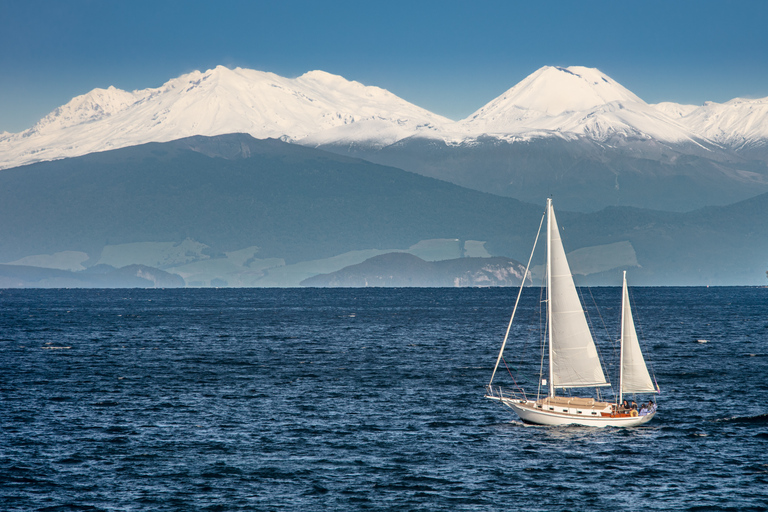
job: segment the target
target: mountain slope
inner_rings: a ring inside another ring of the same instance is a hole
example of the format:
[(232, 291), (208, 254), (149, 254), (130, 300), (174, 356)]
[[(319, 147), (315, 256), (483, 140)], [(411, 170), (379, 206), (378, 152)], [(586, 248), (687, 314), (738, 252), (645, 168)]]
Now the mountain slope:
[(673, 211), (688, 211), (710, 205), (725, 205), (768, 191), (768, 165), (759, 161), (751, 161), (722, 153), (692, 152), (688, 148), (659, 142), (653, 139), (630, 139), (618, 137), (608, 142), (597, 142), (584, 137), (568, 140), (558, 137), (545, 137), (511, 141), (490, 136), (481, 137), (469, 144), (452, 144), (420, 138), (410, 138), (380, 149), (359, 146), (325, 145), (321, 149), (365, 159), (369, 161), (452, 182), (464, 187), (541, 204), (547, 197), (553, 196), (564, 209), (587, 212), (596, 211), (609, 206), (628, 206)]
[(233, 70), (221, 66), (205, 72), (196, 71), (169, 81), (159, 88), (127, 92), (114, 88), (94, 90), (57, 109), (27, 131), (0, 137), (0, 169), (32, 162), (58, 159), (150, 142), (164, 142), (194, 135), (215, 135), (239, 132), (262, 138), (283, 138), (287, 140), (299, 140), (311, 134), (354, 124), (356, 139), (374, 138), (376, 144), (383, 144), (418, 133), (431, 131), (449, 120), (413, 105), (382, 89), (368, 86), (320, 71), (309, 72), (296, 79), (289, 79), (270, 73), (238, 68)]
[(682, 211), (734, 202), (768, 191), (768, 103), (764, 100), (741, 100), (695, 107), (665, 103), (653, 107), (597, 69), (581, 67), (543, 67), (463, 121), (454, 122), (417, 107), (380, 88), (367, 86), (316, 70), (294, 79), (241, 68), (231, 70), (220, 66), (204, 72), (197, 71), (172, 80), (158, 88), (128, 92), (113, 88), (94, 90), (59, 108), (24, 133), (0, 135), (0, 168), (108, 150), (150, 142), (172, 141), (189, 136), (246, 133), (259, 138), (270, 137), (360, 158), (491, 193), (538, 203), (553, 193), (563, 207), (579, 211), (595, 211), (610, 205)]
[(518, 84), (477, 111), (459, 124), (471, 135), (490, 134), (526, 134), (530, 137), (551, 135), (566, 136), (583, 136), (602, 141), (617, 135), (654, 139), (667, 142), (701, 142), (695, 134), (669, 117), (648, 105), (634, 94), (598, 70), (576, 66), (566, 68), (549, 66), (541, 68)]
[(563, 207), (579, 211), (595, 211), (608, 206), (628, 206), (676, 211), (687, 211), (709, 205), (724, 205), (768, 191), (768, 151), (761, 153), (768, 145), (754, 145), (750, 153), (723, 146), (700, 133), (701, 127), (687, 124), (688, 117), (695, 115), (695, 108), (670, 104), (653, 107), (598, 70), (581, 67), (543, 67), (466, 119), (444, 127), (443, 138), (412, 136), (383, 147), (328, 140), (317, 147), (452, 182), (465, 187), (539, 203), (553, 194)]
[(697, 107), (667, 103), (656, 105), (657, 109), (668, 112), (677, 110), (678, 116), (678, 121), (702, 136), (714, 142), (730, 148), (740, 154), (761, 159), (768, 159), (768, 98), (756, 99), (747, 99), (737, 98), (724, 103), (707, 102), (703, 105)]
[[(469, 255), (503, 256), (526, 262), (543, 210), (543, 203), (535, 205), (475, 191), (393, 168), (274, 140), (258, 140), (246, 135), (227, 135), (149, 144), (0, 171), (0, 264), (54, 261), (57, 254), (66, 257), (66, 268), (89, 269), (105, 264), (120, 267), (139, 263), (182, 276), (191, 286), (294, 286), (313, 275), (329, 273), (386, 252), (400, 251), (419, 255), (434, 254), (433, 244), (450, 246), (449, 256), (429, 257), (433, 260)], [(768, 193), (746, 201), (682, 214), (629, 208), (612, 208), (589, 214), (568, 213), (555, 196), (565, 249), (574, 255), (572, 269), (581, 282), (618, 283), (620, 269), (630, 269), (637, 285), (761, 284), (764, 280), (768, 238), (761, 220), (768, 217)]]
[(398, 170), (275, 140), (257, 140), (247, 135), (196, 137), (165, 143), (154, 143), (0, 171), (0, 262), (12, 262), (28, 256), (78, 250), (91, 258), (86, 267), (99, 261), (104, 247), (149, 242), (182, 244), (187, 238), (205, 245), (202, 258), (212, 258), (253, 246), (258, 247), (258, 258), (283, 258), (288, 263), (331, 257), (349, 251), (368, 249), (405, 249), (427, 239), (494, 240), (488, 250), (517, 237), (504, 229), (514, 220), (535, 224), (539, 208)]

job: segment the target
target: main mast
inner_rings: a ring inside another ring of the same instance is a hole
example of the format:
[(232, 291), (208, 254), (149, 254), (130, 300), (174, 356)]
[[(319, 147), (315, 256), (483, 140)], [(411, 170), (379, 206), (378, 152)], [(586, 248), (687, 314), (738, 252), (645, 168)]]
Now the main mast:
[(551, 267), (551, 245), (552, 235), (551, 231), (552, 227), (551, 219), (552, 213), (552, 203), (551, 198), (547, 198), (547, 263), (546, 267), (547, 281), (547, 319), (548, 341), (549, 375), (549, 397), (555, 396), (555, 390), (553, 381), (554, 371), (552, 338), (553, 334), (552, 321), (553, 323), (552, 312), (552, 290)]
[(625, 298), (627, 289), (626, 276), (626, 271), (623, 271), (622, 299), (621, 320), (620, 358), (620, 362), (619, 366), (620, 370), (619, 381), (619, 396), (618, 403), (623, 404), (623, 371), (625, 332), (625, 319), (626, 311)]

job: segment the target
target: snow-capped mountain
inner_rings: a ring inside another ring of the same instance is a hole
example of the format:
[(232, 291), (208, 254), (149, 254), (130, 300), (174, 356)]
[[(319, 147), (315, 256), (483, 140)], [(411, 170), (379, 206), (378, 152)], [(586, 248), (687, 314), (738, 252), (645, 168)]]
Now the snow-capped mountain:
[(582, 136), (595, 140), (603, 141), (615, 136), (647, 138), (676, 143), (694, 141), (700, 137), (664, 113), (647, 104), (633, 93), (597, 69), (575, 66), (566, 68), (549, 66), (541, 68), (460, 123), (470, 135), (486, 134), (501, 136), (509, 134), (520, 136), (536, 136), (557, 135), (570, 138)]
[(371, 140), (373, 144), (387, 144), (406, 137), (440, 130), (440, 126), (451, 121), (412, 104), (381, 88), (363, 85), (322, 71), (311, 71), (295, 79), (284, 78), (271, 73), (238, 68), (233, 70), (221, 66), (205, 72), (196, 71), (169, 81), (159, 88), (128, 92), (113, 87), (93, 90), (56, 109), (30, 129), (17, 134), (4, 134), (0, 139), (0, 169), (43, 160), (51, 160), (144, 143), (169, 141), (192, 135), (215, 135), (229, 133), (247, 133), (257, 138), (282, 138), (289, 141), (299, 141), (312, 134), (322, 134), (344, 126), (355, 125), (355, 129), (344, 133), (345, 137), (358, 141)]
[(678, 121), (693, 131), (714, 142), (737, 150), (757, 144), (765, 145), (768, 140), (768, 98), (756, 99), (747, 99), (737, 98), (724, 103), (707, 102), (701, 106), (681, 105), (673, 103), (663, 103), (653, 106), (669, 115), (675, 113)]
[(18, 134), (0, 133), (0, 169), (151, 142), (164, 142), (194, 135), (246, 133), (258, 138), (277, 138), (313, 147), (362, 148), (375, 151), (408, 140), (438, 141), (450, 146), (475, 145), (480, 138), (511, 142), (554, 138), (567, 141), (587, 141), (645, 148), (673, 145), (676, 151), (700, 153), (767, 145), (768, 137), (768, 100), (733, 100), (724, 104), (708, 103), (700, 107), (670, 103), (650, 105), (596, 68), (544, 66), (464, 120), (455, 122), (412, 104), (383, 89), (365, 85), (321, 71), (312, 71), (292, 80), (267, 72), (219, 67), (203, 72), (196, 71), (168, 81), (160, 87), (127, 92), (116, 88), (95, 89), (54, 110), (33, 127)]
[(686, 120), (698, 107), (669, 104), (658, 106), (650, 105), (600, 71), (583, 67), (543, 67), (467, 118), (452, 125), (443, 125), (442, 140), (409, 137), (389, 146), (374, 148), (331, 141), (319, 146), (324, 149), (403, 169), (482, 191), (537, 202), (555, 195), (561, 208), (590, 212), (613, 204), (665, 210), (686, 211), (705, 206), (734, 202), (768, 190), (768, 151), (760, 145), (748, 153), (710, 140)]

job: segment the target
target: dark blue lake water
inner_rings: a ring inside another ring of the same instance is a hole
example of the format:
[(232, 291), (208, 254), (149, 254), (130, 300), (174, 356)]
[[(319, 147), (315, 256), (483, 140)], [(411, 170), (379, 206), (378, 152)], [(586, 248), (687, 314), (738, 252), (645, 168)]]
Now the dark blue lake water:
[[(768, 289), (749, 288), (634, 288), (634, 314), (661, 392), (657, 417), (647, 426), (629, 429), (523, 427), (511, 411), (482, 398), (514, 303), (516, 289), (0, 290), (0, 510), (527, 510), (768, 510)], [(538, 289), (530, 289), (507, 349), (506, 362), (529, 393), (535, 390), (539, 364)], [(589, 314), (599, 339), (618, 336), (620, 288), (584, 290), (586, 302), (601, 305), (601, 313)], [(511, 383), (505, 367), (494, 383)], [(609, 360), (614, 350), (605, 344), (600, 351)]]

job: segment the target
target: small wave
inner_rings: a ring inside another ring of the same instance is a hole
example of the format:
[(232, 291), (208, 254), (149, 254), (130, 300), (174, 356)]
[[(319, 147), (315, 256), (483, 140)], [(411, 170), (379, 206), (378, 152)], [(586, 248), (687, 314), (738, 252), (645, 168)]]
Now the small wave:
[(70, 457), (66, 457), (57, 461), (59, 465), (60, 464), (81, 464), (85, 462), (86, 462), (86, 460), (82, 458), (76, 456), (72, 456)]
[(523, 427), (527, 426), (521, 421), (517, 420), (510, 420), (510, 421), (498, 423), (492, 423), (487, 425), (487, 427), (492, 428), (500, 428), (519, 427)]
[(304, 492), (304, 496), (320, 495), (327, 494), (330, 490), (320, 484), (314, 483), (310, 489)]
[(768, 423), (768, 413), (764, 413), (758, 415), (752, 416), (740, 417), (736, 416), (727, 418), (723, 418), (715, 420), (717, 422), (740, 423), (751, 424), (764, 424)]
[(111, 407), (118, 406), (120, 402), (107, 400), (105, 401), (95, 402), (91, 404), (92, 406), (99, 407)]

